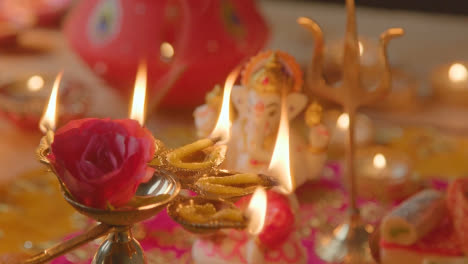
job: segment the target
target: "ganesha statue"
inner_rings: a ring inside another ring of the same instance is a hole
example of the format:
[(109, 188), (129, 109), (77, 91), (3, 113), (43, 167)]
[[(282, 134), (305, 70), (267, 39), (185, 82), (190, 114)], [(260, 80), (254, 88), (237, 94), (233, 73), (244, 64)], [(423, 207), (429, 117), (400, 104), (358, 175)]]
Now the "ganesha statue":
[[(321, 123), (322, 107), (314, 101), (308, 105), (308, 98), (302, 91), (303, 81), (301, 69), (293, 57), (286, 53), (279, 51), (267, 51), (260, 53), (249, 61), (243, 71), (241, 85), (234, 86), (231, 97), (232, 104), (237, 116), (231, 116), (233, 123), (231, 129), (231, 137), (224, 166), (229, 169), (244, 170), (261, 173), (267, 172), (273, 151), (280, 120), (282, 95), (285, 97), (290, 125), (290, 143), (291, 167), (297, 187), (305, 182), (316, 178), (320, 175), (326, 160), (326, 154), (329, 138), (328, 129)], [(206, 98), (206, 103), (195, 110), (194, 114), (198, 137), (206, 137), (215, 125), (220, 109), (222, 92), (216, 87)], [(304, 121), (297, 117), (304, 112)]]

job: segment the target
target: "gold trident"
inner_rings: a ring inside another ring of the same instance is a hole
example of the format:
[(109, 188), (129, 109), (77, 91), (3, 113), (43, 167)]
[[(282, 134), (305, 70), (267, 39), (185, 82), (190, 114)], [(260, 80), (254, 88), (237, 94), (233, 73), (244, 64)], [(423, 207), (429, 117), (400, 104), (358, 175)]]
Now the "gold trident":
[(335, 234), (340, 230), (346, 230), (346, 238), (340, 238), (335, 235), (331, 234), (328, 241), (335, 241), (327, 245), (316, 245), (316, 251), (321, 258), (330, 261), (346, 260), (345, 263), (367, 263), (365, 255), (367, 244), (369, 229), (362, 224), (356, 200), (356, 181), (354, 165), (355, 144), (354, 140), (356, 113), (361, 106), (369, 105), (383, 98), (389, 93), (391, 86), (391, 72), (387, 55), (387, 46), (390, 40), (403, 35), (405, 30), (398, 28), (391, 28), (381, 34), (379, 55), (382, 66), (381, 80), (376, 89), (372, 91), (366, 89), (361, 80), (360, 57), (358, 37), (356, 26), (355, 7), (354, 0), (346, 0), (347, 10), (347, 25), (344, 43), (343, 76), (342, 84), (337, 87), (333, 87), (325, 82), (322, 71), (324, 54), (324, 39), (322, 30), (316, 22), (308, 18), (302, 17), (298, 18), (297, 22), (313, 34), (315, 45), (312, 60), (307, 70), (306, 84), (309, 90), (317, 95), (330, 100), (342, 106), (344, 111), (349, 114), (349, 125), (346, 148), (346, 155), (347, 177), (349, 190), (350, 214), (348, 221), (335, 229)]
[(358, 36), (356, 28), (355, 7), (354, 0), (346, 0), (347, 10), (347, 25), (344, 45), (343, 70), (343, 79), (342, 84), (337, 87), (333, 87), (327, 84), (323, 76), (322, 72), (324, 52), (324, 42), (323, 33), (319, 25), (314, 21), (308, 18), (302, 17), (298, 18), (297, 22), (308, 30), (313, 34), (315, 41), (314, 55), (307, 71), (306, 84), (309, 90), (320, 96), (330, 100), (342, 106), (344, 110), (349, 116), (349, 122), (347, 152), (347, 161), (348, 175), (350, 179), (351, 205), (353, 209), (357, 209), (355, 201), (354, 167), (352, 161), (354, 158), (354, 142), (355, 116), (358, 109), (362, 106), (371, 104), (383, 98), (389, 93), (391, 86), (391, 70), (388, 62), (387, 49), (388, 43), (391, 39), (402, 36), (405, 31), (401, 28), (391, 28), (380, 35), (380, 50), (379, 55), (383, 70), (380, 82), (376, 89), (372, 91), (367, 90), (361, 82), (360, 69), (360, 58)]

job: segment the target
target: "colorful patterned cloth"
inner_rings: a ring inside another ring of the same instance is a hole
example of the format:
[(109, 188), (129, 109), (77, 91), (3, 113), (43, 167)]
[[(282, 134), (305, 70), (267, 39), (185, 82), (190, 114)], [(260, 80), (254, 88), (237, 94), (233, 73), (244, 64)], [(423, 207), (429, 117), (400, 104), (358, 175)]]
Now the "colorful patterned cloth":
[[(327, 230), (342, 222), (346, 216), (347, 203), (346, 194), (342, 186), (340, 167), (338, 163), (329, 163), (323, 176), (319, 181), (309, 183), (303, 186), (296, 192), (300, 205), (300, 219), (297, 231), (307, 252), (308, 263), (313, 264), (325, 263), (316, 256), (314, 249), (316, 234), (321, 230)], [(153, 218), (135, 227), (135, 236), (140, 242), (146, 253), (149, 263), (192, 263), (191, 252), (192, 244), (198, 237), (186, 231), (170, 219), (166, 212), (162, 212)], [(80, 264), (89, 263), (97, 248), (99, 243), (91, 243), (71, 253), (57, 259), (51, 264), (66, 264), (73, 263)], [(364, 219), (370, 223), (376, 223), (386, 211), (386, 206), (382, 206), (376, 201), (360, 200), (361, 211)], [(436, 188), (444, 188), (445, 184), (441, 182), (432, 182), (432, 186)]]

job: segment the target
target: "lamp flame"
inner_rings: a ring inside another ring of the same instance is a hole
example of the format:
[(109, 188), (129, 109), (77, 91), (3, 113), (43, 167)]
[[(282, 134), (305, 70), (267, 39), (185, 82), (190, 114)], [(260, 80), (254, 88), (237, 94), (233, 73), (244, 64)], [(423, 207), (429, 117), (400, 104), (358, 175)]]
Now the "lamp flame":
[(145, 121), (145, 99), (146, 95), (147, 77), (147, 66), (144, 61), (139, 64), (136, 78), (132, 103), (130, 115), (130, 118), (139, 122), (139, 124), (143, 126)]
[(279, 128), (273, 152), (271, 160), (268, 169), (272, 174), (278, 178), (280, 185), (280, 191), (286, 194), (291, 193), (295, 188), (294, 178), (292, 177), (290, 165), (290, 158), (289, 135), (289, 122), (286, 101), (285, 96), (282, 96), (281, 112)]
[(226, 80), (224, 87), (223, 97), (221, 109), (217, 122), (209, 138), (221, 138), (220, 144), (226, 144), (230, 137), (231, 120), (230, 119), (230, 97), (232, 89), (240, 71), (240, 67), (237, 67), (229, 74)]
[(45, 133), (49, 130), (55, 130), (56, 126), (57, 104), (58, 89), (63, 75), (63, 71), (61, 71), (57, 76), (54, 82), (50, 97), (49, 98), (48, 104), (46, 109), (39, 123), (39, 127), (42, 132)]
[(266, 215), (267, 207), (267, 196), (266, 191), (262, 188), (258, 186), (254, 193), (246, 210), (246, 215), (249, 219), (249, 223), (247, 227), (248, 232), (253, 235), (257, 235), (263, 230)]
[(379, 153), (375, 155), (373, 159), (373, 165), (378, 169), (382, 169), (386, 167), (386, 159), (384, 155), (380, 153)]
[(345, 130), (349, 128), (349, 115), (347, 113), (343, 113), (338, 117), (337, 122), (337, 126), (341, 129)]
[(460, 82), (468, 80), (468, 69), (462, 64), (458, 63), (454, 63), (449, 69), (449, 79), (454, 82)]

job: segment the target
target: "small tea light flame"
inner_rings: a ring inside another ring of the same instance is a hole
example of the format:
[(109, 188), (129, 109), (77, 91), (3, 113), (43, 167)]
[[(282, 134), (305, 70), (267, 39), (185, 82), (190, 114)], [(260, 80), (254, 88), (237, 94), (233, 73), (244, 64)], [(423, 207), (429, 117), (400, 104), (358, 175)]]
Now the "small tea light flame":
[(38, 91), (43, 88), (44, 84), (44, 80), (41, 76), (37, 75), (34, 75), (30, 77), (27, 82), (27, 86), (28, 90), (34, 92)]
[(337, 126), (341, 129), (345, 130), (349, 128), (349, 115), (346, 113), (342, 113), (337, 120)]
[(458, 82), (467, 81), (468, 79), (468, 69), (462, 64), (458, 63), (454, 63), (449, 69), (449, 79), (454, 82)]
[(42, 132), (45, 133), (49, 130), (54, 131), (56, 127), (56, 120), (57, 110), (56, 112), (57, 104), (58, 88), (59, 88), (61, 80), (63, 75), (63, 71), (61, 71), (57, 76), (54, 82), (51, 94), (48, 103), (47, 107), (39, 123), (39, 127)]
[(163, 58), (167, 60), (169, 60), (173, 57), (175, 52), (173, 47), (170, 43), (166, 42), (163, 42), (160, 47), (160, 53)]
[(361, 41), (359, 41), (358, 44), (359, 48), (359, 52), (360, 56), (362, 56), (364, 52), (364, 47)]
[(387, 163), (386, 159), (384, 155), (380, 153), (379, 153), (374, 156), (373, 161), (374, 167), (376, 167), (378, 169), (382, 169), (386, 167), (386, 163)]
[(209, 138), (216, 138), (220, 137), (222, 141), (218, 144), (224, 144), (229, 140), (230, 136), (231, 121), (230, 118), (230, 97), (232, 89), (240, 71), (240, 67), (235, 68), (228, 76), (225, 83), (224, 88), (222, 104), (221, 110), (216, 124)]
[(131, 119), (138, 121), (140, 125), (144, 126), (145, 116), (145, 99), (146, 95), (147, 77), (147, 67), (145, 62), (141, 62), (138, 68), (134, 89), (134, 91), (131, 109), (130, 116)]
[(292, 177), (290, 165), (289, 127), (289, 122), (286, 101), (283, 95), (282, 101), (280, 121), (279, 128), (271, 160), (268, 169), (273, 175), (277, 177), (280, 183), (280, 189), (282, 193), (288, 194), (294, 191), (295, 186), (293, 177)]
[(245, 214), (249, 219), (249, 223), (247, 227), (247, 231), (252, 235), (258, 235), (262, 230), (264, 226), (265, 219), (267, 210), (267, 196), (266, 192), (262, 187), (258, 187), (255, 191), (246, 210)]

